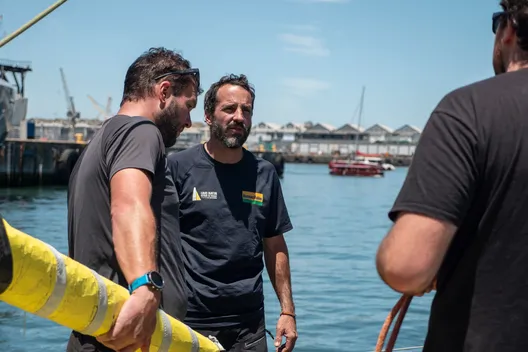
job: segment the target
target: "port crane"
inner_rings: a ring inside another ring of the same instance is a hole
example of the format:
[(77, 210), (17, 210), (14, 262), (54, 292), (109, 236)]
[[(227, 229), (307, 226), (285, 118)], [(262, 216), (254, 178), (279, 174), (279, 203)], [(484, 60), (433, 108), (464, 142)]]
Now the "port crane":
[(87, 95), (88, 98), (92, 103), (95, 108), (99, 113), (96, 117), (97, 120), (102, 114), (104, 120), (112, 116), (111, 107), (112, 102), (112, 98), (108, 97), (107, 103), (106, 107), (104, 107), (100, 104), (90, 95)]
[(63, 88), (66, 100), (67, 112), (66, 114), (68, 118), (71, 125), (72, 134), (74, 134), (76, 122), (80, 117), (80, 112), (76, 111), (73, 96), (71, 96), (68, 87), (65, 74), (63, 68), (60, 68), (60, 72), (62, 81)]

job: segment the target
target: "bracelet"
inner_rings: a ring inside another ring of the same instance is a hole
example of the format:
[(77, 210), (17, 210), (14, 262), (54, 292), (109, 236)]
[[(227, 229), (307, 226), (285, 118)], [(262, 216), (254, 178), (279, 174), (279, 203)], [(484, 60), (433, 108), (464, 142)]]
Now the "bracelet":
[(284, 311), (280, 313), (280, 316), (285, 315), (293, 317), (294, 319), (296, 318), (296, 314), (294, 313), (286, 312)]

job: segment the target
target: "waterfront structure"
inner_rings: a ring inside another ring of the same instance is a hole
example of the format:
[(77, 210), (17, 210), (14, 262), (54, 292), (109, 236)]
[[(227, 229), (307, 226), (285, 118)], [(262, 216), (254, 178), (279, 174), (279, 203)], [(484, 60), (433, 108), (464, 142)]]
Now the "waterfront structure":
[[(337, 128), (325, 123), (307, 123), (290, 122), (283, 125), (266, 122), (261, 122), (254, 125), (246, 143), (246, 148), (253, 150), (268, 150), (307, 155), (347, 155), (356, 151), (356, 139), (359, 152), (371, 154), (412, 155), (421, 134), (421, 129), (407, 124), (396, 129), (391, 128), (381, 124), (375, 124), (367, 128), (348, 123)], [(35, 123), (35, 139), (48, 140), (71, 140), (71, 126), (67, 119), (49, 119), (36, 118), (29, 120)], [(183, 149), (196, 144), (202, 143), (209, 138), (209, 126), (201, 122), (196, 122), (189, 128), (184, 130), (180, 136), (175, 147)], [(98, 119), (78, 119), (75, 125), (75, 134), (82, 134), (83, 141), (88, 141), (103, 121)]]
[(414, 154), (415, 147), (421, 134), (421, 129), (407, 124), (396, 129), (391, 128), (381, 124), (375, 124), (365, 129), (356, 125), (348, 123), (337, 128), (325, 123), (300, 123), (290, 122), (280, 126), (270, 123), (262, 122), (255, 125), (248, 139), (248, 147), (257, 149), (264, 144), (265, 149), (270, 149), (304, 155), (330, 155), (334, 154), (347, 155), (356, 151), (356, 140), (358, 149), (361, 153), (376, 154), (385, 154), (409, 156)]

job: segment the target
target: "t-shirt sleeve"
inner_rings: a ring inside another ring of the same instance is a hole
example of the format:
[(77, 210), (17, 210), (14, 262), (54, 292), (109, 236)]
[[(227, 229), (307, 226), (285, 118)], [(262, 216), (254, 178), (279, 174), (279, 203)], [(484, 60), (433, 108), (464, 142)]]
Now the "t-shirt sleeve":
[(271, 193), (269, 217), (267, 220), (266, 232), (265, 237), (268, 238), (283, 234), (293, 229), (290, 219), (286, 204), (285, 203), (279, 178), (275, 170), (273, 170)]
[[(457, 109), (448, 109), (447, 111), (437, 108), (432, 114), (425, 127), (418, 144), (404, 183), (389, 214), (389, 218), (394, 222), (400, 212), (408, 212), (421, 214), (436, 219), (450, 222), (456, 226), (460, 225), (467, 212), (473, 197), (477, 178), (477, 137), (473, 122), (467, 117), (454, 116)], [(463, 115), (464, 110), (460, 110), (459, 115)]]
[(109, 169), (109, 179), (111, 179), (118, 171), (129, 168), (141, 169), (147, 171), (151, 176), (155, 173), (157, 164), (162, 159), (165, 152), (159, 131), (155, 125), (146, 122), (134, 125), (126, 131), (122, 132), (123, 134), (121, 138), (115, 138), (110, 142), (108, 142), (108, 147), (106, 156)]

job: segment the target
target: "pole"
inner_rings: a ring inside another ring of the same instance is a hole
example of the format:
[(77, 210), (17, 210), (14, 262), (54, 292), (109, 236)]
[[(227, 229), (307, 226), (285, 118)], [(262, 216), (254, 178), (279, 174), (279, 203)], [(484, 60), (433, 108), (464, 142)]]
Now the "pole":
[(2, 47), (18, 36), (42, 19), (52, 12), (68, 0), (58, 0), (58, 1), (36, 16), (17, 30), (12, 33), (1, 40), (0, 41), (0, 48)]
[(358, 120), (357, 129), (358, 131), (356, 135), (356, 144), (355, 149), (356, 157), (359, 150), (359, 143), (361, 120), (362, 115), (363, 111), (364, 98), (365, 92), (365, 86), (363, 86), (362, 91), (359, 110), (358, 116)]

